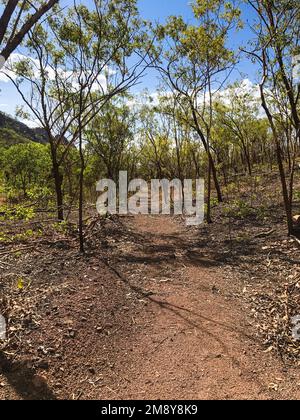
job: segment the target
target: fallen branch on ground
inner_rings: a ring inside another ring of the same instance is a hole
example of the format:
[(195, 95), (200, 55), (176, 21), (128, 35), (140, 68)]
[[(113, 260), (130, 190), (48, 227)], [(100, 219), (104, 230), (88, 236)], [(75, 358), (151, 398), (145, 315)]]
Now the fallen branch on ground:
[(275, 229), (271, 229), (271, 230), (266, 232), (262, 232), (254, 236), (255, 239), (268, 237), (269, 236), (275, 232)]
[(292, 235), (290, 236), (299, 246), (300, 244), (300, 240), (296, 237)]

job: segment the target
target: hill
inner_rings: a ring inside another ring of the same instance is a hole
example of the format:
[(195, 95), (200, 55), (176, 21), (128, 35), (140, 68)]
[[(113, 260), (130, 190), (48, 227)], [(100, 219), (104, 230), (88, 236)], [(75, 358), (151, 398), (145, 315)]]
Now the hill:
[(14, 144), (25, 143), (30, 141), (37, 142), (43, 144), (47, 144), (47, 136), (42, 128), (30, 128), (25, 124), (10, 116), (0, 111), (0, 144), (6, 146), (10, 146)]

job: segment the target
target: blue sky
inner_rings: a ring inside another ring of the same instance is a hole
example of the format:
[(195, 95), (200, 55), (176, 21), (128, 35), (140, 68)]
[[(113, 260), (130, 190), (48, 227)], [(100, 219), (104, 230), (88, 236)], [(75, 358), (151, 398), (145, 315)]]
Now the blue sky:
[[(167, 17), (171, 15), (181, 15), (185, 17), (185, 19), (192, 21), (193, 18), (189, 0), (138, 0), (138, 4), (140, 12), (143, 18), (151, 20), (155, 22), (164, 22)], [(14, 115), (16, 106), (21, 103), (20, 99), (13, 86), (9, 83), (0, 82), (0, 110)], [(245, 28), (234, 36), (234, 38), (230, 42), (230, 47), (236, 47), (247, 42), (251, 36), (251, 32), (247, 23), (247, 20), (250, 24), (253, 20), (253, 14), (248, 6), (243, 6), (242, 9), (243, 15), (243, 19), (246, 23)], [(243, 58), (236, 71), (232, 74), (232, 79), (248, 78), (254, 82), (256, 78), (256, 70), (254, 66), (249, 63), (250, 62)], [(148, 72), (145, 76), (142, 84), (135, 88), (135, 91), (147, 88), (151, 91), (155, 90), (158, 84), (158, 80), (156, 74), (153, 72)], [(62, 4), (72, 3), (69, 0), (62, 0)]]
[[(193, 22), (193, 13), (190, 5), (191, 1), (189, 0), (138, 0), (140, 12), (144, 18), (154, 21), (163, 22), (171, 15), (182, 15), (187, 21)], [(244, 23), (244, 28), (236, 33), (234, 37), (230, 41), (229, 47), (237, 49), (242, 45), (246, 45), (249, 40), (253, 37), (253, 35), (250, 29), (250, 25), (253, 24), (255, 17), (253, 10), (248, 6), (242, 2), (240, 7), (242, 12), (242, 19)], [(247, 78), (254, 82), (256, 81), (256, 67), (244, 57), (243, 57), (232, 76), (232, 80)], [(150, 89), (154, 89), (157, 84), (157, 78), (152, 75), (145, 80)]]

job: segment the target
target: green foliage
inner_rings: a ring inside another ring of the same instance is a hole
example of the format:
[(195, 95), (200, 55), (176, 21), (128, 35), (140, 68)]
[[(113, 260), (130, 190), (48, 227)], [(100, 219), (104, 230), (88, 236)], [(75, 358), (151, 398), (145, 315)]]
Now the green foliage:
[[(95, 191), (95, 182), (103, 176), (117, 180), (119, 171), (128, 169), (130, 177), (157, 178), (185, 178), (208, 177), (209, 160), (211, 164), (211, 178), (215, 185), (224, 180), (225, 193), (235, 200), (223, 210), (227, 217), (245, 218), (255, 216), (264, 220), (269, 211), (266, 204), (253, 209), (252, 204), (257, 202), (258, 195), (250, 196), (251, 204), (235, 198), (235, 194), (251, 187), (257, 195), (262, 178), (250, 176), (258, 170), (268, 170), (282, 157), (287, 187), (294, 152), (299, 153), (299, 142), (294, 133), (298, 131), (297, 116), (299, 112), (299, 90), (292, 77), (293, 69), (292, 56), (299, 53), (299, 4), (292, 0), (246, 2), (257, 16), (257, 21), (252, 29), (256, 39), (253, 57), (266, 68), (265, 91), (272, 118), (262, 118), (261, 98), (257, 97), (258, 89), (239, 81), (228, 86), (232, 70), (239, 57), (235, 42), (230, 42), (242, 26), (241, 13), (234, 0), (195, 0), (191, 3), (193, 18), (188, 20), (180, 16), (170, 16), (164, 25), (158, 25), (149, 37), (149, 25), (140, 18), (136, 0), (95, 0), (88, 4), (80, 3), (60, 8), (40, 25), (36, 25), (24, 47), (27, 57), (12, 64), (17, 75), (15, 85), (26, 101), (26, 109), (18, 108), (18, 115), (24, 119), (34, 115), (46, 128), (49, 147), (29, 142), (28, 132), (13, 130), (13, 122), (0, 124), (0, 191), (9, 202), (49, 202), (54, 196), (54, 189), (61, 210), (65, 202), (73, 206), (79, 195), (78, 179), (83, 172), (85, 192)], [(156, 95), (130, 97), (127, 93), (138, 81), (150, 58), (160, 71), (162, 87)], [(27, 220), (34, 216), (32, 208), (24, 206), (4, 208), (2, 217), (11, 220)], [(68, 225), (60, 224), (54, 227), (65, 233)], [(216, 199), (209, 197), (213, 209), (218, 203)], [(299, 201), (300, 195), (296, 191), (293, 197)], [(250, 177), (239, 177), (247, 171)], [(22, 11), (29, 13), (32, 5)], [(147, 51), (146, 60), (141, 59)]]
[(220, 74), (235, 61), (234, 52), (227, 47), (228, 37), (232, 30), (238, 28), (240, 21), (240, 11), (232, 4), (229, 8), (229, 3), (223, 0), (198, 0), (192, 5), (195, 23), (191, 24), (185, 22), (182, 17), (171, 16), (164, 27), (159, 27), (158, 32), (159, 37), (168, 42), (169, 47), (165, 54), (165, 58), (169, 64), (167, 70), (169, 78), (173, 87), (191, 98), (192, 96), (206, 91), (212, 75)]
[(40, 198), (43, 194), (47, 193), (47, 188), (49, 184), (49, 177), (51, 173), (50, 158), (48, 147), (37, 143), (30, 142), (25, 144), (17, 144), (1, 152), (0, 159), (2, 171), (2, 177), (8, 198), (18, 197), (22, 193), (23, 198), (36, 197)]
[(297, 191), (294, 191), (294, 196), (295, 200), (300, 201), (300, 191), (299, 190), (295, 190)]
[[(103, 175), (117, 181), (119, 172), (123, 167), (126, 155), (134, 136), (135, 119), (134, 114), (130, 112), (130, 108), (124, 103), (127, 98), (123, 95), (116, 100), (109, 102), (103, 107), (102, 112), (97, 115), (86, 131), (88, 143), (88, 152), (95, 157), (90, 164), (100, 163), (99, 167), (96, 171), (100, 176), (99, 169), (104, 166), (106, 169)], [(90, 169), (86, 170), (86, 176), (91, 176)]]
[(33, 208), (31, 207), (20, 205), (17, 205), (13, 206), (1, 206), (0, 209), (0, 220), (9, 220), (14, 221), (23, 220), (28, 221), (34, 218), (35, 217), (35, 213)]
[(14, 130), (12, 128), (8, 128), (2, 127), (4, 128), (0, 128), (0, 147), (4, 147), (7, 148), (13, 145), (19, 144), (28, 143), (30, 140), (19, 134)]
[(10, 244), (18, 242), (18, 243), (23, 242), (25, 242), (31, 239), (35, 239), (41, 236), (43, 232), (41, 230), (35, 231), (31, 230), (33, 229), (29, 229), (25, 231), (24, 232), (12, 235), (0, 231), (0, 243), (5, 244)]
[(53, 224), (54, 229), (57, 230), (57, 231), (62, 233), (66, 233), (68, 225), (69, 224), (65, 221), (61, 222), (58, 222)]
[(212, 197), (210, 201), (212, 209), (213, 207), (217, 207), (219, 203), (217, 199), (217, 198)]
[(246, 201), (242, 200), (238, 199), (240, 200), (235, 200), (224, 208), (223, 212), (225, 217), (238, 218), (239, 218), (243, 219), (254, 215), (254, 210)]
[(260, 205), (256, 210), (256, 214), (257, 218), (263, 221), (267, 219), (270, 215), (270, 208), (266, 205)]

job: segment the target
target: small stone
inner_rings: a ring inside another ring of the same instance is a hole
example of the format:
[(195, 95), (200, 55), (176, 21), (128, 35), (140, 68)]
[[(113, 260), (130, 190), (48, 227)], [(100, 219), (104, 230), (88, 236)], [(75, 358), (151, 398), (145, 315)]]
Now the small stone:
[(94, 368), (93, 367), (89, 367), (88, 371), (93, 375), (95, 375), (96, 372)]
[(39, 346), (37, 350), (39, 351), (37, 352), (44, 353), (42, 354), (47, 355), (47, 351), (44, 346)]
[(150, 385), (153, 384), (153, 381), (149, 379), (145, 381), (145, 384), (149, 385), (148, 384)]
[(77, 333), (73, 330), (69, 332), (70, 339), (71, 338), (75, 338), (76, 334)]
[(300, 215), (295, 215), (293, 218), (293, 220), (294, 224), (299, 226), (300, 224)]
[(35, 388), (41, 388), (45, 386), (46, 384), (47, 386), (47, 382), (45, 377), (39, 375), (35, 375), (33, 378), (32, 382)]
[(48, 370), (49, 368), (49, 363), (47, 361), (43, 360), (42, 360), (37, 363), (37, 367), (43, 370)]

